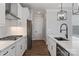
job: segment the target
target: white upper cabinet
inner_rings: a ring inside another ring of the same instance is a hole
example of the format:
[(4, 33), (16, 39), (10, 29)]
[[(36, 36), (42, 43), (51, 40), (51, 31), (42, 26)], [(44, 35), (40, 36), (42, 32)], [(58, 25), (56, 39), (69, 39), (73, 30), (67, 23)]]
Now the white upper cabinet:
[(11, 10), (10, 11), (13, 15), (18, 16), (18, 4), (16, 3), (11, 3)]
[(29, 9), (27, 7), (23, 7), (25, 8), (22, 8), (22, 19), (26, 20), (25, 19), (27, 20), (29, 16)]
[(17, 26), (25, 26), (26, 24), (26, 20), (28, 19), (29, 15), (29, 9), (25, 7), (21, 7), (20, 3), (18, 6), (18, 16), (20, 19), (21, 20), (17, 20)]
[(22, 16), (22, 6), (20, 4), (16, 4), (18, 5), (18, 16), (21, 20)]
[(0, 26), (4, 26), (5, 24), (5, 4), (4, 3), (0, 3)]
[(21, 15), (22, 13), (22, 6), (18, 3), (12, 3), (11, 6), (11, 13), (20, 18), (23, 16)]

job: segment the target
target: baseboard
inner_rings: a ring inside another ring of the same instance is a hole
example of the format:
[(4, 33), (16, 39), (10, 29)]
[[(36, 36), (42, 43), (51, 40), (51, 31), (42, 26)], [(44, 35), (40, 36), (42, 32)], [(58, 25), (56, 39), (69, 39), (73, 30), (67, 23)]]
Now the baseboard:
[(32, 38), (32, 40), (43, 40), (43, 38), (38, 39)]

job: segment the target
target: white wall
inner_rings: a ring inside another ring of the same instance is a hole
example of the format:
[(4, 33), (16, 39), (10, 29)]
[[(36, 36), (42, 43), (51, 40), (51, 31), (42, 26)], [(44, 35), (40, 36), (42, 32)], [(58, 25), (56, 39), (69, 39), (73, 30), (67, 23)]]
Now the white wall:
[(45, 20), (42, 12), (41, 11), (39, 15), (37, 12), (39, 11), (36, 10), (31, 11), (33, 12), (33, 14), (32, 18), (33, 16), (32, 21), (32, 39), (35, 40), (40, 40), (44, 39), (44, 33), (45, 35), (44, 30), (44, 22)]
[(21, 17), (20, 21), (19, 19), (15, 20), (14, 18), (14, 20), (10, 20), (6, 19), (6, 23), (7, 31), (7, 36), (12, 35), (20, 35), (27, 36), (27, 20), (29, 13), (28, 8), (21, 8), (22, 13), (19, 15)]
[(72, 25), (79, 25), (79, 15), (72, 15)]
[(47, 23), (46, 27), (47, 25), (46, 30), (47, 34), (50, 34), (56, 36), (60, 36), (65, 37), (65, 31), (64, 33), (60, 33), (60, 27), (62, 23), (66, 23), (68, 26), (68, 34), (70, 39), (71, 33), (71, 11), (69, 10), (67, 10), (67, 20), (63, 21), (57, 21), (57, 12), (60, 10), (49, 9), (47, 10), (46, 19), (46, 25)]
[(75, 36), (79, 36), (79, 15), (72, 15), (72, 35)]

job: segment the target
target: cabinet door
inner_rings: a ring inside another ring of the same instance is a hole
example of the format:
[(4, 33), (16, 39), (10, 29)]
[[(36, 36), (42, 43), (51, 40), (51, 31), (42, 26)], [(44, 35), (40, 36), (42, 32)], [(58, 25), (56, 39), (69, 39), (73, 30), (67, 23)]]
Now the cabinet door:
[(0, 55), (1, 56), (10, 56), (10, 49), (8, 48), (4, 50), (3, 50)]
[(16, 45), (14, 44), (10, 46), (4, 50), (0, 53), (0, 56), (15, 56), (15, 51)]
[(21, 52), (22, 48), (22, 44), (21, 46), (22, 42), (21, 44), (20, 39), (16, 44), (16, 56), (21, 56), (22, 54)]
[(49, 36), (47, 40), (48, 47), (49, 53), (50, 51), (50, 38)]
[(18, 16), (18, 7), (17, 3), (11, 3), (11, 10), (10, 10), (13, 15)]
[(4, 26), (5, 24), (5, 4), (4, 3), (0, 3), (0, 26)]
[(20, 4), (16, 4), (18, 5), (18, 12), (17, 10), (18, 14), (18, 17), (21, 18), (22, 18), (22, 14), (23, 10), (22, 12), (22, 6)]
[(23, 38), (25, 39), (25, 51), (27, 48), (27, 37)]
[(22, 44), (22, 51), (21, 49), (22, 53), (23, 54), (27, 48), (27, 42), (25, 37), (23, 37), (21, 42)]
[(25, 50), (25, 42), (23, 37), (21, 41), (21, 47), (20, 45), (21, 49), (21, 53), (23, 54)]
[(49, 38), (51, 39), (50, 42), (50, 51), (52, 56), (56, 56), (56, 42), (52, 39), (54, 38)]
[(22, 56), (25, 50), (24, 47), (24, 39), (22, 38), (17, 42), (16, 47), (16, 55), (18, 56)]
[(16, 47), (16, 44), (15, 46), (16, 43), (12, 45), (10, 47), (10, 56), (15, 56), (16, 54), (15, 55), (16, 49), (15, 51)]
[(48, 36), (47, 43), (48, 41), (47, 45), (48, 43), (48, 49), (49, 51), (52, 56), (56, 56), (56, 42), (53, 40), (54, 39)]
[(24, 37), (18, 40), (20, 41), (17, 41), (16, 46), (16, 55), (18, 56), (22, 56), (26, 49), (26, 42)]

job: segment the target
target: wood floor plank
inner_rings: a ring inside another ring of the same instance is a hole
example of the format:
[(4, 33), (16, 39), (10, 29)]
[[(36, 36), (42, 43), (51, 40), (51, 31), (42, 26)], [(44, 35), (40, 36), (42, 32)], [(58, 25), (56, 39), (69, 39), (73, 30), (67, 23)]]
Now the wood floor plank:
[(30, 50), (26, 50), (24, 54), (22, 55), (25, 56), (49, 56), (48, 50), (46, 44), (44, 40), (33, 40), (32, 43), (32, 49)]

